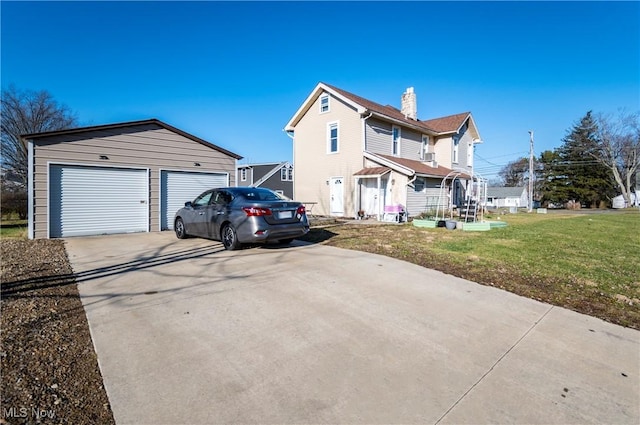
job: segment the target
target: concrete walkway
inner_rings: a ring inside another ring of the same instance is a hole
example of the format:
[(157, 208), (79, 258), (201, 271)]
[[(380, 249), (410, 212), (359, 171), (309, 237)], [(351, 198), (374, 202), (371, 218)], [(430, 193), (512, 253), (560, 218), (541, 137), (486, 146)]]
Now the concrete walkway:
[(640, 332), (386, 257), (322, 246), (265, 247), (226, 253), (219, 243), (199, 239), (177, 240), (171, 232), (156, 233), (68, 239), (65, 244), (75, 272), (111, 405), (118, 424), (323, 423), (368, 424), (470, 424), (493, 423), (551, 424), (640, 424)]

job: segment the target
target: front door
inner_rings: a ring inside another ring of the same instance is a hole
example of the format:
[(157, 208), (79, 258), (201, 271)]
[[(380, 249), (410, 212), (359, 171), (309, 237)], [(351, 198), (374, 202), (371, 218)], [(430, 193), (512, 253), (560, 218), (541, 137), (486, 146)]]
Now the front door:
[(379, 206), (379, 197), (378, 180), (372, 178), (362, 179), (363, 183), (361, 190), (361, 204), (362, 208), (368, 216), (375, 216), (380, 213)]
[(344, 179), (341, 177), (332, 177), (330, 180), (330, 215), (340, 216), (344, 215), (344, 194), (343, 183)]

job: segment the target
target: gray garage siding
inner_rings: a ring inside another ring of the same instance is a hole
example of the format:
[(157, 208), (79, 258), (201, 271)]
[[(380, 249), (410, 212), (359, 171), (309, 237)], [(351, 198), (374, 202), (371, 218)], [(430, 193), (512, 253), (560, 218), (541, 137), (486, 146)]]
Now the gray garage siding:
[[(147, 123), (138, 125), (87, 131), (75, 134), (45, 135), (41, 137), (37, 135), (26, 136), (33, 141), (33, 229), (35, 238), (46, 238), (48, 231), (48, 176), (49, 164), (78, 164), (90, 166), (144, 167), (149, 169), (149, 197), (150, 231), (160, 230), (160, 169), (169, 169), (202, 172), (225, 172), (229, 174), (229, 186), (235, 186), (235, 172), (237, 155), (215, 149), (212, 145), (205, 145), (154, 123)], [(100, 159), (100, 155), (106, 155), (109, 159)], [(195, 166), (196, 161), (201, 166)]]

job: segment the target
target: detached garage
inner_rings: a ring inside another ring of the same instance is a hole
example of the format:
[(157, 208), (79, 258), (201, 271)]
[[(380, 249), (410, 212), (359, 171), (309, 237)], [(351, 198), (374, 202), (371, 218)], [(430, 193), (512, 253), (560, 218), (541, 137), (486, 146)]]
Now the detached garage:
[(210, 187), (235, 186), (236, 161), (242, 157), (157, 120), (147, 120), (26, 135), (22, 137), (28, 147), (29, 179), (29, 238), (50, 238), (166, 230), (173, 228), (173, 215), (184, 203)]

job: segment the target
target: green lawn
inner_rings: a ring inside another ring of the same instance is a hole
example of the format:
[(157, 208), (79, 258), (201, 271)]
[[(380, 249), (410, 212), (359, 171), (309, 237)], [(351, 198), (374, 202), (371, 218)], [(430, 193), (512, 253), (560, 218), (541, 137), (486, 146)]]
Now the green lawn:
[(2, 220), (0, 223), (0, 238), (10, 238), (27, 239), (27, 220), (9, 219), (11, 220)]
[(417, 228), (410, 225), (345, 225), (313, 230), (307, 240), (318, 241), (334, 246), (377, 253), (401, 259), (481, 283), (502, 288), (518, 294), (568, 308), (640, 330), (640, 213), (637, 209), (621, 211), (586, 213), (509, 214), (491, 219), (506, 221), (509, 226), (484, 232), (466, 232), (459, 230)]

